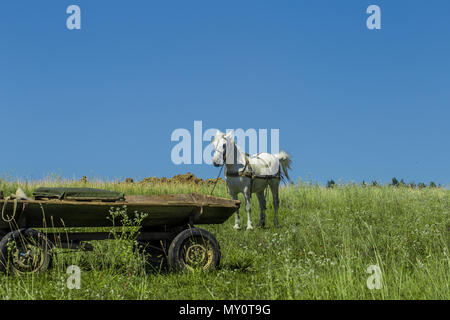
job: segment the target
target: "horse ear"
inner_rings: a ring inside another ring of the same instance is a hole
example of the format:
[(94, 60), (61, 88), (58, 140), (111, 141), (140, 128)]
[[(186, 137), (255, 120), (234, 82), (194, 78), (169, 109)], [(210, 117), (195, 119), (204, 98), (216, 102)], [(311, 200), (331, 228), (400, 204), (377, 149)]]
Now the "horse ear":
[(231, 131), (229, 132), (225, 135), (226, 140), (227, 139), (231, 139), (229, 140), (233, 139), (233, 134)]

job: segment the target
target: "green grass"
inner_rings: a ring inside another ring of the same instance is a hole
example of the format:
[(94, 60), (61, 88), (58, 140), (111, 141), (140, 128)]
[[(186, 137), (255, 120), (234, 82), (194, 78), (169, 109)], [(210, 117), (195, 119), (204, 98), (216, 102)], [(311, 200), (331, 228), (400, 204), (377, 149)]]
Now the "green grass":
[[(234, 216), (222, 225), (198, 226), (215, 233), (222, 250), (221, 266), (216, 270), (205, 273), (144, 273), (142, 257), (132, 254), (130, 244), (127, 240), (94, 242), (94, 251), (57, 253), (53, 269), (44, 273), (19, 277), (0, 274), (0, 299), (450, 299), (449, 218), (450, 190), (438, 188), (413, 189), (405, 187), (362, 187), (349, 184), (330, 189), (308, 184), (284, 186), (280, 191), (281, 205), (279, 213), (280, 228), (273, 228), (273, 209), (270, 195), (268, 201), (267, 228), (253, 231), (233, 231)], [(156, 194), (198, 192), (209, 194), (211, 186), (148, 184), (129, 184), (99, 181), (85, 184), (56, 180), (20, 184), (27, 194), (40, 185), (53, 186), (87, 186), (120, 191), (129, 194)], [(80, 291), (66, 289), (66, 267), (72, 264), (80, 266), (82, 270)], [(370, 274), (365, 272), (370, 265), (378, 265), (382, 272), (382, 286), (380, 290), (368, 290), (366, 282)], [(0, 189), (7, 195), (14, 192), (19, 183), (0, 181)], [(255, 195), (252, 204), (254, 225), (260, 214)], [(215, 195), (227, 197), (225, 186), (221, 184), (216, 187)], [(246, 226), (246, 215), (241, 207), (241, 225)]]

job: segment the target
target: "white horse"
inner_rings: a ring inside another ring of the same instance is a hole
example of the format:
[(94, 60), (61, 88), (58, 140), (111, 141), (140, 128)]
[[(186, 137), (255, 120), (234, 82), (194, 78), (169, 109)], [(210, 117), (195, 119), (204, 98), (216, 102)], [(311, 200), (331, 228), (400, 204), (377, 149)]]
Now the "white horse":
[[(273, 198), (274, 214), (274, 225), (278, 226), (277, 214), (279, 206), (279, 195), (278, 195), (280, 180), (286, 178), (289, 180), (288, 169), (290, 169), (291, 160), (289, 155), (283, 151), (278, 154), (261, 153), (251, 156), (244, 153), (235, 143), (234, 138), (231, 133), (225, 134), (218, 131), (212, 143), (214, 147), (214, 154), (211, 162), (217, 167), (225, 164), (225, 176), (229, 192), (234, 200), (238, 200), (238, 194), (243, 193), (245, 200), (245, 209), (247, 213), (247, 230), (253, 230), (251, 218), (251, 197), (252, 193), (256, 193), (258, 198), (260, 209), (260, 218), (258, 226), (265, 227), (265, 217), (266, 203), (264, 191), (268, 185), (271, 190)], [(240, 230), (240, 220), (239, 211), (236, 211), (235, 222), (234, 229)]]

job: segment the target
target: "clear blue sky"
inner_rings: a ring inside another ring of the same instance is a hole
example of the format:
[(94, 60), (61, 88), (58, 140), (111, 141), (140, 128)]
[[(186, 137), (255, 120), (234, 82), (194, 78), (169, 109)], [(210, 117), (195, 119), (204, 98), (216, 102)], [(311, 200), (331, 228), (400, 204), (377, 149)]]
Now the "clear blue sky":
[[(0, 153), (0, 174), (21, 178), (41, 178), (53, 172), (68, 178), (85, 176), (112, 179), (167, 176), (190, 171), (202, 177), (216, 177), (219, 169), (206, 165), (174, 165), (170, 159), (172, 131), (177, 128), (193, 129), (193, 120), (202, 120), (204, 128), (280, 128), (280, 146), (293, 156), (293, 178), (311, 179), (323, 183), (330, 179), (348, 181), (388, 181), (394, 176), (409, 181), (448, 184), (450, 180), (449, 122), (450, 118), (450, 1), (290, 1), (213, 1), (209, 0), (183, 1), (4, 1), (0, 2), (0, 132), (3, 142)], [(382, 30), (369, 31), (366, 27), (366, 9), (371, 3), (381, 6)], [(82, 30), (66, 29), (66, 8), (72, 4), (80, 5), (82, 12)]]

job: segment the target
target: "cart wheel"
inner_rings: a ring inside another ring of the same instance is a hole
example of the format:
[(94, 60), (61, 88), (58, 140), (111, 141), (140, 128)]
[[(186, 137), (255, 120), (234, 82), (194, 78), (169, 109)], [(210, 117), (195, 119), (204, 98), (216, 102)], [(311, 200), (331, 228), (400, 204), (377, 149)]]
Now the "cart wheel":
[(205, 230), (197, 228), (192, 228), (183, 231), (176, 236), (171, 243), (168, 252), (169, 265), (173, 268), (179, 270), (192, 270), (196, 269), (209, 270), (215, 267), (219, 264), (221, 254), (219, 245), (216, 239), (212, 234)]
[(20, 229), (6, 234), (0, 242), (0, 271), (7, 272), (12, 272), (19, 275), (44, 271), (49, 267), (51, 258), (49, 252), (51, 248), (51, 245), (45, 235), (33, 229)]

